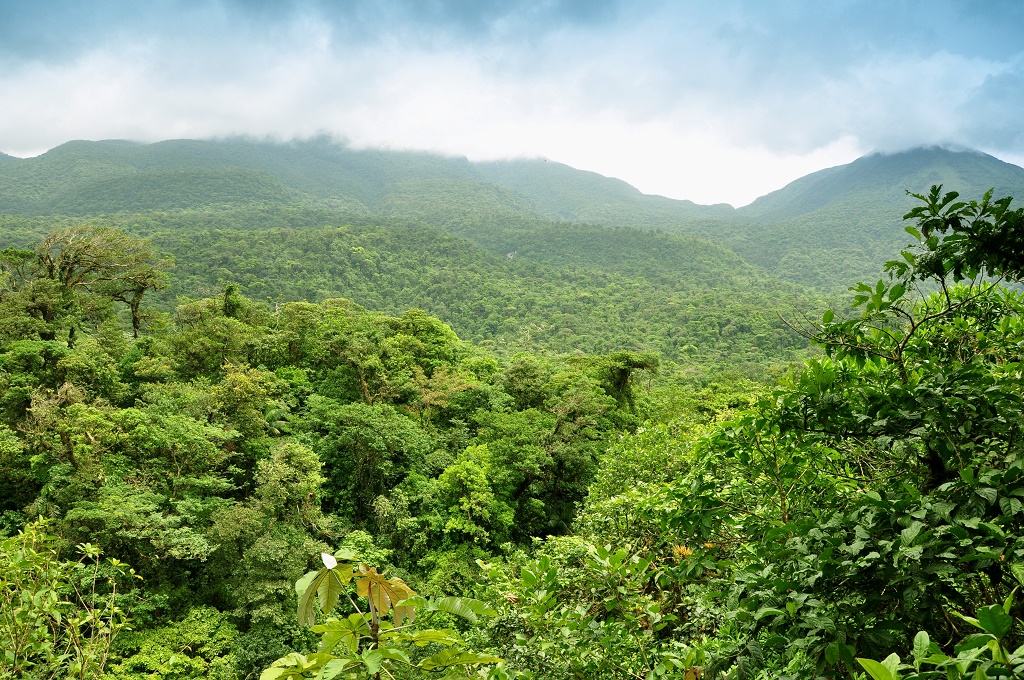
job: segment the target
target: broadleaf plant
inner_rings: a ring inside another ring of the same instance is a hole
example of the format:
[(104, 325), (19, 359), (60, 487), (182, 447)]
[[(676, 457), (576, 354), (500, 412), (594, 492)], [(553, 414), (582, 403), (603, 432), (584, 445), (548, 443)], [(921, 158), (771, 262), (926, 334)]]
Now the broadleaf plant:
[[(483, 617), (495, 617), (495, 611), (484, 602), (467, 598), (451, 597), (428, 599), (420, 596), (400, 578), (392, 577), (358, 560), (351, 552), (340, 551), (333, 555), (321, 553), (322, 568), (308, 573), (296, 582), (299, 622), (321, 636), (316, 653), (306, 655), (293, 652), (277, 660), (261, 674), (260, 680), (277, 680), (283, 678), (314, 678), (321, 680), (336, 678), (395, 678), (463, 669), (468, 673), (471, 668), (502, 663), (502, 658), (465, 649), (463, 638), (454, 630), (413, 627), (417, 610), (423, 613), (419, 620), (421, 626), (439, 612), (457, 616), (475, 624)], [(344, 615), (337, 611), (344, 599), (353, 611)]]

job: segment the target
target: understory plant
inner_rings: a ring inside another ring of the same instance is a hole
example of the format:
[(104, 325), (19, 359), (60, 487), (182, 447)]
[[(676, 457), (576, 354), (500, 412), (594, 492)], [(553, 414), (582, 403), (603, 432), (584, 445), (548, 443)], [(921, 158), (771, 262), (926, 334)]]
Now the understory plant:
[(474, 669), (501, 663), (501, 658), (468, 650), (461, 634), (452, 627), (434, 628), (425, 626), (439, 615), (447, 614), (474, 623), (496, 614), (486, 603), (469, 598), (449, 597), (430, 599), (419, 596), (402, 579), (379, 573), (376, 568), (358, 561), (351, 551), (341, 550), (333, 555), (322, 553), (323, 567), (304, 576), (296, 582), (299, 622), (321, 636), (316, 652), (309, 654), (293, 652), (276, 661), (260, 675), (260, 680), (276, 680), (280, 678), (355, 679), (407, 678), (424, 676), (469, 677)]

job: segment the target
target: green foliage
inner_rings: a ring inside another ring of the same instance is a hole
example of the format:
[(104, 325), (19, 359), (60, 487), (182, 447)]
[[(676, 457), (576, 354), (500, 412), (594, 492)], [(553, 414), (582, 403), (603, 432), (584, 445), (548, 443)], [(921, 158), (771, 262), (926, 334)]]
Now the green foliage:
[(191, 610), (183, 619), (152, 630), (126, 632), (119, 636), (114, 648), (114, 662), (110, 664), (102, 678), (106, 680), (125, 680), (137, 677), (186, 679), (211, 678), (217, 680), (231, 680), (236, 677), (234, 670), (235, 660), (232, 652), (238, 633), (225, 614), (211, 607), (198, 607)]
[(529, 670), (528, 677), (551, 678), (601, 677), (700, 678), (705, 660), (704, 651), (663, 635), (677, 615), (664, 612), (656, 588), (657, 571), (650, 560), (605, 546), (571, 544), (568, 551), (556, 549), (562, 565), (547, 556), (523, 562), (517, 571), (483, 564), (495, 592), (503, 594), (503, 609), (489, 631), (490, 641), (513, 666)]
[[(958, 634), (948, 612), (1007, 597), (1022, 559), (1021, 460), (1020, 321), (1024, 312), (1019, 294), (984, 281), (986, 275), (1014, 277), (1014, 264), (1002, 253), (980, 247), (969, 235), (1002, 228), (1016, 219), (1007, 201), (953, 204), (935, 189), (926, 199), (931, 207), (907, 216), (922, 221), (944, 213), (952, 224), (976, 225), (925, 237), (896, 264), (889, 264), (890, 280), (852, 288), (861, 316), (844, 321), (829, 311), (814, 334), (829, 356), (811, 361), (750, 410), (708, 430), (690, 446), (671, 445), (655, 429), (648, 445), (663, 454), (668, 475), (657, 474), (641, 449), (632, 459), (652, 477), (630, 487), (615, 478), (632, 470), (630, 462), (610, 462), (579, 527), (600, 537), (611, 533), (639, 548), (641, 557), (659, 564), (656, 590), (662, 611), (679, 616), (679, 623), (669, 623), (670, 635), (699, 642), (698, 631), (715, 630), (715, 639), (702, 643), (709, 671), (735, 677), (837, 677), (862, 671), (854, 656), (895, 651), (901, 639), (924, 627), (945, 639)], [(866, 665), (875, 678), (897, 673), (897, 657)], [(939, 292), (920, 292), (915, 284), (923, 277), (938, 281)]]
[(919, 631), (914, 638), (912, 663), (903, 663), (895, 652), (880, 663), (871, 659), (857, 658), (858, 662), (874, 680), (924, 680), (930, 678), (1014, 678), (1024, 671), (1024, 647), (1008, 648), (1010, 630), (1015, 627), (1015, 619), (1010, 613), (1013, 607), (1015, 590), (1002, 604), (989, 605), (978, 609), (976, 618), (954, 612), (955, 616), (982, 632), (968, 635), (955, 647), (954, 656), (946, 655), (925, 631)]
[[(437, 613), (446, 613), (477, 624), (481, 617), (495, 617), (495, 612), (483, 602), (456, 597), (428, 600), (419, 596), (400, 579), (386, 577), (364, 563), (356, 563), (354, 553), (343, 549), (334, 555), (322, 554), (323, 568), (307, 574), (296, 583), (299, 622), (321, 635), (316, 654), (306, 655), (294, 652), (276, 661), (260, 675), (261, 680), (295, 677), (335, 678), (339, 677), (370, 678), (406, 676), (413, 671), (421, 675), (454, 669), (461, 669), (502, 662), (499, 657), (467, 650), (460, 634), (456, 630), (424, 628), (423, 623)], [(330, 616), (343, 602), (343, 596), (352, 613), (345, 616)], [(319, 612), (327, 617), (316, 625)], [(354, 584), (354, 599), (349, 584)]]
[(120, 632), (127, 628), (127, 615), (118, 605), (118, 581), (135, 575), (134, 570), (115, 559), (105, 563), (101, 562), (99, 549), (91, 544), (80, 544), (76, 549), (82, 554), (77, 562), (61, 561), (54, 548), (59, 539), (45, 533), (45, 524), (29, 524), (17, 535), (0, 541), (0, 658), (0, 678), (48, 678), (52, 677), (93, 678), (102, 673), (110, 658), (111, 646)]
[[(60, 620), (133, 606), (139, 629), (105, 649), (107, 677), (187, 677), (416, 676), (705, 678), (959, 676), (1016, 665), (1013, 590), (1024, 571), (1023, 297), (998, 280), (1020, 281), (1019, 214), (1007, 199), (964, 201), (935, 187), (908, 216), (916, 244), (887, 266), (883, 280), (853, 286), (852, 302), (803, 331), (822, 351), (785, 375), (776, 362), (804, 356), (804, 340), (774, 315), (800, 296), (772, 282), (712, 243), (665, 234), (545, 222), (523, 198), (430, 157), (416, 157), (407, 175), (353, 189), (353, 206), (402, 214), (429, 190), (448, 198), (421, 204), (422, 218), (449, 232), (333, 211), (331, 189), (306, 177), (302, 193), (326, 201), (320, 207), (270, 206), (105, 217), (88, 226), (12, 219), (11, 247), (0, 252), (0, 524), (14, 545), (45, 515), (63, 545), (94, 543), (147, 578), (136, 591), (112, 590), (116, 568), (91, 556), (81, 564), (36, 545), (31, 561), (9, 561), (9, 598), (39, 591), (37, 634), (60, 637)], [(189, 291), (171, 314), (150, 314), (140, 304), (164, 283), (159, 251), (176, 255), (178, 289), (157, 290), (168, 313), (174, 292)], [(330, 545), (342, 547), (293, 591), (293, 578)], [(892, 656), (918, 629), (913, 667)], [(569, 210), (581, 185), (543, 200)], [(57, 665), (75, 644), (43, 642)], [(152, 245), (109, 228), (117, 223), (152, 236)], [(450, 174), (437, 182), (418, 175), (443, 166)], [(95, 581), (98, 600), (74, 596)], [(948, 645), (974, 624), (981, 633)], [(780, 378), (772, 387), (750, 376)]]

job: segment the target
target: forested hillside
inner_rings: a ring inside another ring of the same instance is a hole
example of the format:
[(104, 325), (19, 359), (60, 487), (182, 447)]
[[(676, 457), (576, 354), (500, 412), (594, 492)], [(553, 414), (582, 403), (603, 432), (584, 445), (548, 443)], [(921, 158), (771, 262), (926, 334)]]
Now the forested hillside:
[[(398, 223), (322, 210), (268, 207), (119, 215), (86, 220), (93, 225), (114, 226), (150, 238), (156, 250), (176, 263), (166, 287), (154, 294), (157, 309), (171, 311), (180, 296), (199, 297), (218, 294), (231, 282), (245, 295), (271, 304), (345, 297), (371, 309), (399, 314), (410, 308), (424, 309), (452, 326), (463, 337), (508, 355), (519, 349), (562, 353), (624, 350), (653, 351), (665, 359), (701, 367), (724, 368), (762, 376), (767, 366), (792, 360), (807, 348), (807, 340), (789, 328), (779, 315), (796, 316), (815, 306), (814, 299), (795, 287), (772, 281), (721, 246), (695, 238), (643, 231), (498, 218), (485, 223), (480, 216), (440, 231), (419, 222)], [(79, 224), (81, 218), (8, 218), (0, 218), (11, 242), (26, 245), (54, 226)]]
[(906, 237), (901, 228), (901, 217), (917, 204), (906, 192), (925, 193), (933, 184), (954, 187), (968, 196), (979, 196), (991, 188), (997, 196), (1024, 196), (1024, 169), (978, 152), (928, 148), (887, 155), (875, 154), (861, 158), (848, 165), (827, 169), (807, 176), (736, 211), (746, 222), (722, 240), (750, 262), (762, 266), (779, 278), (832, 289), (873, 274), (877, 262), (883, 261), (904, 243)]
[[(288, 146), (247, 142), (71, 143), (35, 160), (0, 159), (0, 672), (0, 678), (287, 678), (698, 679), (1011, 677), (1024, 671), (1018, 588), (1024, 585), (1024, 471), (1022, 467), (1024, 212), (972, 188), (999, 176), (1012, 188), (1020, 170), (984, 156), (936, 150), (865, 159), (810, 176), (740, 211), (643, 196), (623, 183), (541, 161), (476, 164), (424, 154), (348, 150), (320, 140)], [(951, 178), (971, 187), (962, 198), (938, 188), (909, 198), (897, 184)], [(843, 276), (875, 257), (864, 284)]]
[(876, 264), (904, 242), (900, 218), (914, 204), (905, 192), (922, 193), (935, 183), (954, 187), (975, 196), (993, 187), (999, 196), (1024, 193), (1024, 170), (978, 152), (930, 148), (861, 158), (850, 164), (816, 172), (737, 210), (727, 205), (708, 206), (643, 194), (621, 181), (546, 160), (517, 160), (481, 163), (424, 153), (353, 149), (324, 137), (285, 144), (239, 139), (212, 141), (176, 140), (146, 145), (127, 142), (69, 142), (35, 158), (0, 161), (0, 214), (85, 216), (109, 213), (217, 209), (228, 207), (301, 206), (402, 221), (412, 220), (474, 238), (500, 238), (509, 223), (539, 220), (663, 231), (702, 237), (724, 245), (775, 278), (806, 285), (826, 294), (844, 289), (848, 281), (871, 275)]

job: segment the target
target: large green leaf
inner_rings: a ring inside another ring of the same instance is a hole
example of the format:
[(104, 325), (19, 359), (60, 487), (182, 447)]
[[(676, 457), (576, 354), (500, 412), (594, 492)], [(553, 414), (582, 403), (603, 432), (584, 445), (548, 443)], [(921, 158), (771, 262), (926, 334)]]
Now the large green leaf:
[(328, 663), (331, 657), (325, 654), (313, 654), (308, 656), (293, 652), (273, 662), (272, 666), (261, 673), (260, 680), (277, 680), (281, 678), (296, 677), (301, 677), (304, 673), (316, 671)]
[(399, 661), (409, 665), (413, 665), (408, 653), (403, 649), (392, 647), (383, 646), (378, 648), (382, 658), (390, 660)]
[(369, 675), (372, 676), (379, 672), (384, 657), (383, 656), (380, 650), (375, 649), (371, 650), (368, 649), (363, 652), (361, 656), (362, 661)]
[(888, 668), (878, 661), (858, 657), (856, 660), (867, 672), (873, 680), (896, 680)]
[(338, 657), (327, 662), (316, 677), (319, 680), (332, 680), (343, 673), (346, 673), (362, 663), (360, 658), (356, 657), (348, 657), (342, 658)]
[(467, 665), (499, 663), (504, 659), (485, 654), (448, 649), (440, 652), (419, 662), (418, 667), (424, 670), (431, 671), (458, 665)]
[(312, 631), (321, 635), (321, 641), (318, 652), (330, 652), (343, 643), (350, 653), (355, 653), (358, 648), (358, 641), (360, 637), (369, 635), (369, 628), (364, 617), (359, 614), (352, 614), (346, 618), (338, 620), (331, 620), (324, 624), (314, 626)]
[(298, 617), (300, 625), (312, 626), (316, 619), (316, 613), (314, 605), (314, 595), (319, 600), (320, 608), (324, 613), (328, 613), (335, 607), (346, 584), (351, 581), (353, 574), (351, 565), (343, 563), (333, 568), (325, 568), (314, 573), (312, 577), (307, 573), (296, 585), (297, 590), (302, 583), (307, 584), (298, 599)]
[(496, 612), (486, 603), (475, 599), (455, 597), (446, 597), (428, 602), (428, 611), (440, 611), (462, 617), (473, 623), (478, 623), (481, 616), (490, 617), (498, 616)]
[(981, 608), (977, 612), (977, 618), (982, 628), (987, 632), (1000, 639), (1006, 635), (1012, 627), (1013, 623), (1012, 617), (1007, 614), (1000, 605), (991, 605)]
[(924, 631), (919, 631), (915, 637), (913, 650), (915, 667), (919, 670), (923, 659), (927, 658), (932, 652), (932, 645), (928, 633)]
[(462, 644), (463, 640), (456, 631), (449, 629), (425, 629), (427, 630), (413, 631), (409, 630), (405, 631), (388, 632), (381, 635), (382, 639), (398, 642), (410, 642), (420, 647), (430, 644), (441, 644), (447, 646)]
[(320, 571), (311, 571), (306, 574), (297, 581), (296, 580), (295, 587), (296, 595), (300, 597), (307, 589), (312, 581), (316, 578)]

